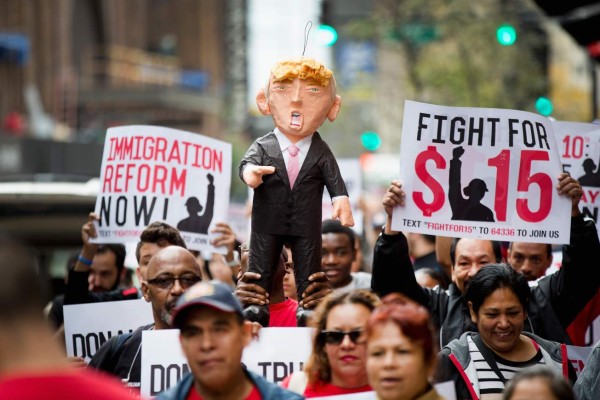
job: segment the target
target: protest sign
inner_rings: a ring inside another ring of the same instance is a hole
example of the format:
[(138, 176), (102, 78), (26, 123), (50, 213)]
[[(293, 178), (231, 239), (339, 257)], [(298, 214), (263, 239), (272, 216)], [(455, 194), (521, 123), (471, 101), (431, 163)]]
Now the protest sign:
[(596, 124), (554, 121), (552, 123), (559, 148), (559, 152), (564, 171), (569, 173), (580, 182), (583, 188), (583, 195), (580, 202), (580, 208), (584, 216), (590, 217), (595, 221), (600, 234), (600, 225), (598, 221), (598, 214), (600, 206), (600, 125)]
[[(277, 384), (292, 372), (301, 370), (311, 351), (312, 328), (262, 328), (259, 333), (259, 340), (253, 340), (243, 353), (242, 361), (248, 369), (261, 375), (266, 379)], [(142, 332), (141, 385), (141, 396), (152, 396), (175, 385), (189, 369), (187, 362), (181, 350), (179, 340), (179, 330), (157, 330)]]
[(557, 179), (562, 170), (552, 126), (547, 118), (528, 112), (497, 109), (446, 107), (407, 101), (405, 107), (400, 156), (400, 176), (406, 196), (406, 206), (394, 208), (392, 226), (394, 230), (458, 237), (465, 237), (509, 241), (515, 240), (540, 243), (568, 243), (570, 238), (570, 222), (571, 202), (567, 197), (559, 195), (556, 189)]
[(68, 305), (64, 306), (64, 318), (65, 340), (67, 356), (83, 357), (87, 363), (98, 349), (111, 337), (124, 333), (131, 332), (141, 326), (152, 323), (153, 319), (151, 305), (143, 299), (134, 300)]
[(96, 224), (97, 238), (94, 243), (122, 243), (138, 241), (140, 233), (150, 222), (161, 220), (180, 229), (188, 248), (198, 250), (206, 250), (226, 253), (226, 248), (215, 249), (210, 246), (209, 231), (215, 223), (226, 221), (231, 181), (231, 144), (198, 134), (156, 126), (125, 126), (107, 129), (100, 178), (100, 190), (96, 203), (95, 210), (100, 219)]
[(142, 397), (154, 396), (159, 393), (175, 385), (186, 373), (190, 371), (187, 361), (181, 349), (178, 329), (165, 329), (161, 330), (152, 330), (142, 332), (141, 368), (141, 393)]
[(304, 363), (308, 358), (312, 350), (312, 328), (264, 328), (259, 331), (259, 340), (251, 342), (244, 352), (242, 361), (248, 368), (248, 369), (261, 375), (266, 379), (272, 382), (277, 383), (281, 382), (286, 376), (296, 371), (302, 370)]
[(578, 377), (585, 366), (590, 355), (592, 353), (593, 347), (587, 347), (579, 346), (567, 345), (567, 350), (568, 358), (570, 362), (573, 366), (575, 370)]
[[(363, 234), (363, 215), (362, 210), (357, 206), (361, 196), (362, 186), (362, 175), (360, 165), (358, 159), (339, 159), (337, 161), (348, 192), (355, 224), (352, 229), (359, 234)], [(331, 218), (333, 210), (331, 198), (326, 187), (325, 189), (322, 202), (322, 214), (323, 220)]]

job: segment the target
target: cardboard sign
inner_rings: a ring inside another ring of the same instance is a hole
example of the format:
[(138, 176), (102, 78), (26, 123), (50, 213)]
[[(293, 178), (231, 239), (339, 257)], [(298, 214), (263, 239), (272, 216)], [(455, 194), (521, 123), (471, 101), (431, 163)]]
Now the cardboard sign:
[(64, 306), (64, 318), (65, 340), (67, 356), (75, 356), (84, 358), (87, 363), (98, 349), (110, 338), (123, 333), (132, 332), (139, 327), (153, 322), (151, 304), (142, 299), (130, 300), (71, 305)]
[(556, 191), (557, 177), (562, 170), (552, 126), (547, 118), (528, 112), (497, 109), (446, 107), (407, 101), (405, 107), (400, 158), (400, 176), (406, 196), (406, 206), (394, 208), (392, 226), (394, 230), (458, 237), (467, 237), (507, 241), (514, 240), (541, 243), (568, 243), (570, 238), (570, 200)]
[(596, 223), (600, 235), (599, 213), (600, 203), (600, 124), (552, 121), (559, 148), (559, 152), (564, 171), (569, 173), (580, 182), (583, 188), (583, 194), (579, 205), (584, 216), (592, 218)]
[(590, 355), (592, 353), (593, 347), (584, 347), (569, 345), (567, 345), (567, 352), (569, 360), (573, 366), (576, 372), (578, 377), (585, 366)]
[(151, 126), (126, 126), (107, 129), (100, 178), (100, 190), (95, 209), (100, 218), (96, 226), (98, 237), (94, 243), (116, 243), (137, 242), (141, 232), (149, 223), (160, 220), (178, 228), (190, 249), (216, 251), (225, 254), (226, 248), (216, 250), (210, 246), (209, 232), (216, 222), (226, 221), (231, 181), (231, 144), (197, 134), (168, 128)]
[[(254, 341), (244, 350), (242, 361), (248, 369), (261, 375), (269, 381), (278, 383), (294, 371), (299, 371), (310, 354), (313, 328), (264, 328), (260, 330), (258, 341)], [(180, 347), (179, 336), (179, 330), (155, 330), (142, 332), (142, 351), (141, 392), (142, 396), (153, 396), (173, 386), (189, 371), (189, 367)]]
[(142, 332), (141, 369), (141, 395), (144, 397), (154, 396), (163, 391), (171, 387), (176, 385), (189, 370), (189, 366), (180, 346), (178, 329), (170, 329), (166, 330), (155, 330)]
[[(358, 159), (339, 159), (337, 161), (343, 178), (348, 192), (355, 224), (353, 230), (359, 234), (363, 234), (363, 213), (358, 207), (358, 201), (360, 200), (362, 188), (362, 173)], [(322, 204), (322, 214), (323, 220), (331, 218), (333, 210), (331, 198), (326, 187), (325, 189)]]
[(267, 380), (275, 383), (279, 383), (287, 376), (296, 371), (302, 370), (304, 363), (308, 358), (312, 350), (312, 336), (313, 328), (262, 328), (259, 333), (259, 340), (251, 342), (249, 346), (245, 349), (242, 360), (248, 369), (261, 375)]

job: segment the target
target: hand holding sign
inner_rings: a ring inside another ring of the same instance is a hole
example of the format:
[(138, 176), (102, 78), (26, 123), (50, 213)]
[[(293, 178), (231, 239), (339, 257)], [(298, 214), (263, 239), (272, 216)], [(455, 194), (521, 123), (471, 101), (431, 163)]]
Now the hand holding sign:
[(561, 173), (559, 176), (559, 181), (557, 185), (558, 192), (562, 195), (564, 195), (570, 198), (572, 203), (572, 209), (571, 216), (574, 217), (580, 215), (581, 213), (579, 209), (579, 203), (583, 194), (583, 190), (580, 184), (576, 179), (572, 177), (567, 173)]
[(271, 174), (275, 172), (275, 167), (269, 166), (261, 166), (249, 165), (244, 169), (243, 176), (244, 181), (250, 188), (254, 189), (262, 184), (262, 176), (265, 175)]

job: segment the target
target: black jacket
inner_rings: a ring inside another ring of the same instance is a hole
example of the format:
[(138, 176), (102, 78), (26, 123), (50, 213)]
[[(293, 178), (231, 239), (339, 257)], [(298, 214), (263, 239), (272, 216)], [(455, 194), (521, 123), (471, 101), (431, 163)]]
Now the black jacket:
[(79, 304), (84, 304), (98, 302), (128, 300), (141, 298), (141, 291), (135, 288), (124, 289), (120, 289), (104, 292), (90, 292), (88, 288), (88, 272), (84, 272), (71, 270), (69, 272), (69, 276), (65, 290), (64, 299), (64, 305)]
[(293, 190), (290, 188), (284, 159), (275, 133), (271, 132), (255, 141), (247, 151), (242, 160), (239, 167), (239, 176), (243, 181), (243, 171), (246, 165), (275, 166), (275, 173), (263, 176), (263, 183), (254, 190), (252, 214), (252, 232), (279, 235), (308, 236), (321, 235), (322, 210), (322, 198), (325, 185), (331, 197), (348, 195), (342, 176), (334, 156), (327, 144), (322, 140), (318, 132), (314, 133), (310, 147), (294, 185)]
[(142, 336), (142, 332), (152, 328), (155, 324), (151, 324), (137, 328), (133, 333), (127, 333), (112, 337), (102, 345), (90, 360), (89, 367), (97, 369), (118, 377), (124, 382), (124, 385), (129, 387), (134, 391), (139, 393), (141, 382), (141, 361), (142, 353), (141, 348)]
[[(524, 330), (553, 341), (572, 344), (566, 329), (584, 307), (595, 295), (600, 284), (600, 271), (595, 262), (600, 252), (600, 245), (595, 225), (592, 220), (585, 220), (580, 216), (571, 219), (571, 240), (569, 245), (563, 246), (563, 255), (562, 268), (556, 273), (541, 279), (532, 290), (530, 302), (527, 309), (528, 317)], [(408, 252), (408, 246), (405, 236), (400, 233), (396, 235), (380, 235), (375, 246), (372, 273), (372, 289), (381, 296), (395, 292), (400, 292), (428, 308), (434, 325), (440, 330), (440, 342), (442, 347), (454, 339), (458, 339), (464, 331), (477, 330), (470, 320), (467, 307), (457, 287), (452, 283), (447, 292), (440, 288), (430, 289), (421, 288), (416, 281), (411, 261)]]

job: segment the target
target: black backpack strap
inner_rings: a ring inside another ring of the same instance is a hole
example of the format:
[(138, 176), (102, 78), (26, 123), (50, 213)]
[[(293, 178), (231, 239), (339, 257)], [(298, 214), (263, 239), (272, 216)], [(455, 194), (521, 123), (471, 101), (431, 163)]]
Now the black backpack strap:
[(114, 371), (118, 361), (123, 351), (124, 344), (133, 334), (133, 332), (129, 332), (120, 335), (116, 337), (116, 338), (112, 343), (110, 351), (109, 371)]

